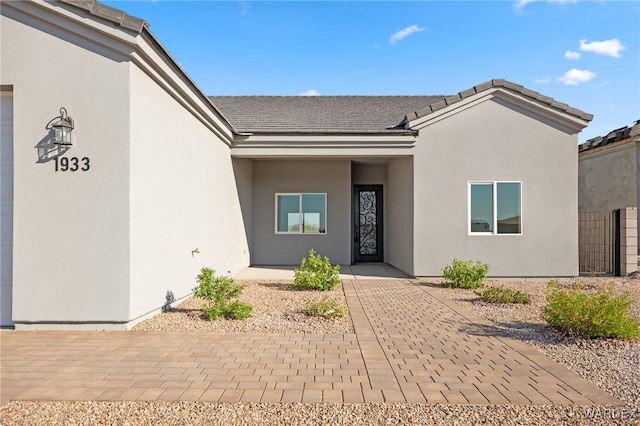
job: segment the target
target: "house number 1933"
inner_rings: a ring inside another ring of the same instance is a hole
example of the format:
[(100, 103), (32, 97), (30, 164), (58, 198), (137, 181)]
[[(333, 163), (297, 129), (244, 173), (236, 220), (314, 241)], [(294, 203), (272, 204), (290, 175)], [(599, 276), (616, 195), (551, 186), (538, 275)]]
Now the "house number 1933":
[(69, 157), (71, 158), (64, 157), (58, 158), (58, 156), (55, 160), (55, 172), (62, 171), (62, 172), (69, 171), (75, 172), (79, 170), (82, 171), (88, 171), (90, 168), (90, 161), (89, 157), (84, 157), (80, 158), (76, 157)]

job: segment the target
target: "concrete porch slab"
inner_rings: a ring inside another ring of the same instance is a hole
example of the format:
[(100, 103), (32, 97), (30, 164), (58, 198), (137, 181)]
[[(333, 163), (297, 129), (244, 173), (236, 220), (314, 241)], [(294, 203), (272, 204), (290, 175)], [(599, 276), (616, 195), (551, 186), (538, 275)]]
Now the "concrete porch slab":
[[(410, 277), (392, 266), (384, 263), (361, 263), (363, 264), (345, 265), (341, 265), (340, 276), (341, 280), (402, 279), (406, 280)], [(248, 267), (234, 274), (232, 277), (238, 280), (294, 280), (294, 269), (298, 265), (282, 266), (257, 265)]]

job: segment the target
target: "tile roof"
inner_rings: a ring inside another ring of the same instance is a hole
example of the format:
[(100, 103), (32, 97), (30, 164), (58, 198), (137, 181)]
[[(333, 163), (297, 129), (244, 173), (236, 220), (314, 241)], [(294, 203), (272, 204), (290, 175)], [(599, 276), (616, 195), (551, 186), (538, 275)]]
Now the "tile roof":
[(272, 133), (378, 133), (406, 131), (406, 124), (410, 121), (420, 118), (491, 88), (500, 88), (515, 93), (589, 122), (594, 116), (519, 85), (500, 79), (481, 84), (452, 96), (437, 95), (431, 96), (210, 96), (209, 99), (234, 126), (239, 132)]
[(100, 3), (96, 0), (58, 0), (62, 3), (67, 4), (86, 11), (92, 15), (111, 22), (123, 28), (140, 33), (148, 24), (142, 19), (129, 15), (123, 11)]
[(636, 141), (640, 141), (640, 120), (637, 120), (634, 125), (620, 128), (613, 130), (604, 136), (599, 136), (588, 140), (582, 144), (579, 145), (579, 153), (591, 150), (596, 148), (601, 147), (617, 142), (630, 140), (634, 137)]
[(492, 88), (501, 88), (515, 93), (544, 104), (562, 112), (569, 114), (581, 119), (588, 121), (592, 120), (593, 115), (589, 114), (534, 91), (519, 85), (503, 79), (495, 79), (478, 85), (463, 91), (453, 96), (443, 97), (432, 103), (406, 116), (403, 123), (420, 118), (463, 100), (474, 95)]
[(395, 131), (407, 132), (404, 127), (390, 130), (399, 124), (407, 112), (419, 109), (442, 98), (442, 96), (210, 96), (209, 99), (234, 126), (239, 132), (282, 133), (381, 133)]

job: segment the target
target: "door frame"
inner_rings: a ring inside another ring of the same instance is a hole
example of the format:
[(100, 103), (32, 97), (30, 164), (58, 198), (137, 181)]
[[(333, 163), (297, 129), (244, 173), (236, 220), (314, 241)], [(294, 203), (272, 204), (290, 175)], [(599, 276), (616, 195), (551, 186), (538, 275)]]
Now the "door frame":
[[(375, 185), (369, 185), (353, 184), (353, 200), (352, 211), (353, 227), (352, 231), (353, 251), (353, 262), (384, 262), (384, 237), (383, 226), (384, 222), (383, 209), (384, 204), (383, 199), (383, 185), (379, 184)], [(359, 224), (360, 208), (359, 197), (360, 191), (376, 191), (376, 231), (377, 253), (374, 255), (361, 255), (359, 252), (359, 244), (360, 240), (359, 229)]]

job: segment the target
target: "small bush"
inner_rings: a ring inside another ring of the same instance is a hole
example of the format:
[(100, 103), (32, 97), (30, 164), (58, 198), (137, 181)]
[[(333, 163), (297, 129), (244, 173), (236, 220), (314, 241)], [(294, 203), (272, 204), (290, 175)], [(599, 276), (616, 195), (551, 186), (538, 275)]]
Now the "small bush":
[(322, 257), (316, 254), (315, 249), (310, 249), (307, 258), (303, 258), (299, 268), (294, 268), (294, 281), (292, 285), (295, 288), (300, 288), (324, 291), (332, 290), (339, 284), (340, 280), (339, 272), (340, 265), (332, 266), (328, 257)]
[(634, 302), (628, 292), (621, 296), (615, 296), (610, 289), (600, 289), (595, 292), (587, 293), (583, 288), (575, 288), (571, 290), (559, 288), (556, 281), (549, 282), (550, 292), (547, 296), (547, 303), (543, 308), (543, 317), (549, 325), (584, 338), (596, 338), (600, 337), (611, 338), (634, 339), (640, 334), (640, 320), (631, 316), (629, 309)]
[(227, 305), (224, 310), (222, 314), (225, 318), (230, 319), (245, 319), (251, 317), (252, 310), (252, 306), (244, 302), (238, 300), (234, 300)]
[(325, 296), (320, 299), (307, 301), (302, 311), (304, 313), (311, 316), (320, 317), (327, 319), (331, 319), (344, 316), (348, 313), (348, 308), (344, 305), (341, 302), (338, 298), (332, 298)]
[(232, 319), (241, 319), (250, 317), (252, 308), (250, 305), (236, 300), (232, 302), (232, 299), (239, 297), (242, 292), (243, 287), (230, 277), (220, 276), (215, 276), (215, 271), (210, 268), (203, 267), (200, 274), (195, 278), (199, 285), (193, 289), (195, 296), (205, 299), (207, 303), (203, 305), (202, 310), (209, 320), (213, 320), (221, 316)]
[(502, 287), (492, 287), (476, 292), (485, 302), (503, 304), (528, 304), (531, 300), (530, 296), (522, 292), (513, 289)]
[(474, 263), (470, 260), (465, 261), (454, 259), (451, 265), (446, 266), (443, 270), (443, 276), (446, 280), (443, 284), (447, 287), (475, 289), (483, 286), (483, 281), (486, 277), (489, 270), (489, 265), (478, 261)]

